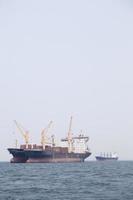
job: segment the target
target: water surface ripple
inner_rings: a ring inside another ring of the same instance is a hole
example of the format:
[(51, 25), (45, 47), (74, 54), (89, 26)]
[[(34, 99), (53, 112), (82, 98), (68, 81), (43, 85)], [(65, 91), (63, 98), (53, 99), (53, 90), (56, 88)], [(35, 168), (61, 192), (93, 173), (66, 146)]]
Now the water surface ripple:
[(0, 200), (58, 200), (76, 200), (74, 199), (83, 200), (133, 200), (133, 162), (122, 161), (114, 162), (93, 162), (88, 162), (83, 163), (51, 164), (20, 164), (0, 163)]

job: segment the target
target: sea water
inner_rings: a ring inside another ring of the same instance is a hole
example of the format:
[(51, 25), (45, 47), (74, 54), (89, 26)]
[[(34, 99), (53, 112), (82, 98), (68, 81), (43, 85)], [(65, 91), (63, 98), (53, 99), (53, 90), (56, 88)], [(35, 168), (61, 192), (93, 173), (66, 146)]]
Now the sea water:
[(90, 161), (85, 163), (49, 164), (20, 164), (0, 163), (0, 200), (63, 200), (133, 200), (133, 161), (110, 161), (102, 162), (94, 161), (96, 162)]

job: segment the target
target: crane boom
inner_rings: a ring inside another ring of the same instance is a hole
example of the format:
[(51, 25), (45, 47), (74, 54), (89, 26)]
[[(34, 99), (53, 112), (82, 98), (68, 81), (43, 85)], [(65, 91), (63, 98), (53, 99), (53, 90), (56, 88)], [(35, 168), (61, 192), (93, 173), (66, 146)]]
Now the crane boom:
[(45, 146), (47, 142), (47, 134), (53, 122), (51, 121), (50, 121), (46, 128), (43, 129), (41, 133), (41, 143), (43, 147), (44, 150), (45, 148)]
[(24, 135), (24, 131), (20, 126), (16, 120), (14, 120), (14, 122), (17, 128), (20, 132), (22, 135), (23, 137)]
[(20, 132), (24, 139), (25, 140), (26, 148), (28, 148), (29, 140), (29, 135), (28, 131), (25, 131), (22, 127), (22, 125), (21, 127), (15, 119), (14, 122), (17, 128)]

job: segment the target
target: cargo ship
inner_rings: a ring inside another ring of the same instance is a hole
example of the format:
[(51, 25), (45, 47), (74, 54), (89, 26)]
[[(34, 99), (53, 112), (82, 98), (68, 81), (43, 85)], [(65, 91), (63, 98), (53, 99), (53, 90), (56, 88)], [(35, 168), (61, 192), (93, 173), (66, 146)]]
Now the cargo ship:
[(108, 154), (102, 153), (104, 154), (101, 153), (100, 155), (95, 157), (97, 161), (110, 161), (115, 160), (113, 161), (118, 160), (118, 155), (115, 153), (106, 153)]
[(15, 148), (8, 148), (9, 153), (13, 156), (11, 160), (9, 161), (12, 163), (56, 163), (77, 162), (84, 162), (86, 158), (88, 158), (91, 154), (87, 144), (89, 140), (89, 137), (82, 134), (75, 136), (74, 137), (71, 131), (72, 125), (72, 118), (71, 116), (70, 121), (68, 133), (66, 138), (62, 139), (61, 138), (61, 143), (65, 144), (65, 146), (60, 146), (55, 144), (55, 139), (54, 135), (52, 135), (50, 141), (48, 141), (47, 133), (52, 123), (52, 121), (50, 122), (46, 128), (42, 130), (41, 135), (41, 143), (40, 145), (34, 144), (29, 144), (29, 133), (22, 128), (16, 121), (14, 121), (17, 127), (23, 136), (25, 140), (25, 144), (21, 145), (18, 149), (17, 144)]

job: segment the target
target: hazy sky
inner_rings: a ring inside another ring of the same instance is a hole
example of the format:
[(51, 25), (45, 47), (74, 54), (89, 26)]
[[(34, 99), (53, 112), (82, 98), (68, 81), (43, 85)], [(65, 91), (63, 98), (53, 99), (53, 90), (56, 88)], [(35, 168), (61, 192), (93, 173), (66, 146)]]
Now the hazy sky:
[(54, 125), (49, 134), (54, 134), (58, 137), (64, 137), (67, 132), (70, 115), (74, 115), (73, 128), (73, 133), (78, 134), (81, 128), (85, 134), (90, 136), (89, 146), (93, 154), (90, 159), (94, 159), (95, 154), (102, 152), (112, 152), (116, 151), (119, 155), (120, 159), (133, 159), (133, 55), (133, 2), (129, 0), (122, 1), (118, 0), (64, 0), (19, 0), (21, 1), (0, 0), (0, 137), (0, 160), (9, 160), (11, 157), (6, 150), (8, 146), (13, 146), (15, 138), (18, 138), (21, 144), (23, 139), (13, 123), (14, 118), (30, 131), (32, 142), (39, 142), (41, 129), (47, 125), (50, 120), (54, 120)]

